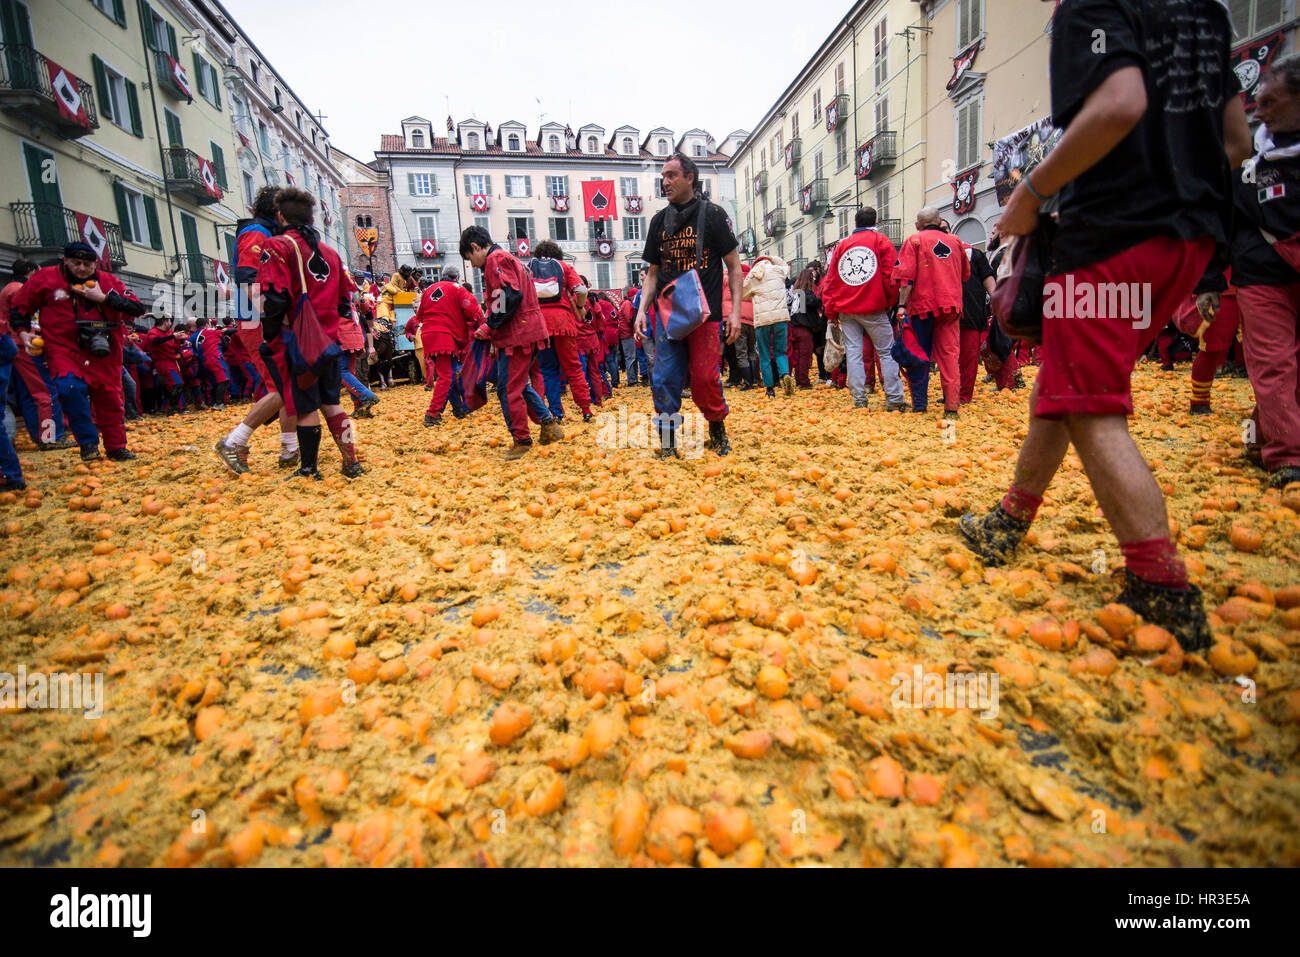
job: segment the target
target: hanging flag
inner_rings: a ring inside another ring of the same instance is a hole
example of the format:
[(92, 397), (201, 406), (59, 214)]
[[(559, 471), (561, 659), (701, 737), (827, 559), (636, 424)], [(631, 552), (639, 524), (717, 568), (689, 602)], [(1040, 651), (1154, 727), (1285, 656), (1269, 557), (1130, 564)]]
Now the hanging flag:
[(946, 86), (946, 90), (952, 90), (964, 74), (972, 67), (981, 45), (981, 41), (976, 41), (973, 45), (953, 60), (954, 67), (952, 76)]
[(213, 169), (210, 162), (206, 158), (199, 157), (198, 159), (200, 178), (208, 195), (216, 199), (222, 199), (222, 192), (217, 183)]
[(762, 180), (762, 173), (754, 175), (754, 190), (755, 194), (759, 193), (763, 191)]
[(605, 259), (613, 258), (614, 252), (614, 244), (612, 240), (603, 237), (596, 240), (596, 253), (598, 257)]
[(828, 132), (832, 132), (838, 128), (840, 116), (839, 113), (839, 100), (837, 96), (826, 108), (826, 128)]
[(812, 186), (806, 186), (801, 189), (800, 194), (800, 205), (802, 213), (810, 213), (813, 205), (812, 196)]
[(769, 237), (773, 236), (775, 231), (773, 214), (770, 212), (764, 215), (763, 225), (765, 235)]
[(489, 208), (489, 201), (487, 195), (483, 194), (473, 194), (471, 204), (474, 211), (479, 212), (486, 212)]
[(378, 233), (377, 228), (371, 227), (356, 227), (354, 230), (354, 235), (361, 250), (369, 257), (373, 257), (378, 241)]
[(969, 213), (975, 207), (975, 185), (978, 179), (981, 167), (977, 165), (971, 169), (956, 176), (953, 183), (954, 189), (953, 212), (957, 215), (963, 215)]
[(184, 67), (175, 59), (168, 55), (167, 59), (170, 71), (171, 77), (188, 101), (192, 103), (193, 97), (187, 74)]
[(613, 180), (583, 181), (582, 186), (584, 202), (584, 215), (586, 221), (617, 220), (617, 210), (614, 202), (615, 192)]
[(102, 221), (86, 214), (74, 211), (74, 215), (78, 234), (95, 252), (99, 261), (99, 268), (112, 272), (112, 267), (108, 251), (108, 243), (106, 231)]
[(555, 195), (551, 197), (553, 211), (561, 212), (569, 212), (569, 197), (566, 195)]
[(794, 164), (794, 145), (791, 143), (785, 147), (784, 155), (785, 161), (785, 168), (788, 169), (792, 168)]
[(79, 90), (79, 83), (77, 77), (47, 58), (46, 63), (52, 90), (60, 112), (66, 119), (77, 123), (87, 129), (94, 129)]
[(230, 283), (228, 270), (225, 263), (217, 259), (213, 259), (213, 264), (215, 280), (222, 297), (223, 298), (229, 298), (230, 294)]
[(328, 208), (323, 205), (321, 206), (322, 213), (322, 219), (325, 226), (328, 227), (332, 224), (332, 217)]
[(423, 258), (435, 258), (437, 255), (437, 249), (435, 240), (431, 238), (422, 239), (420, 248)]
[(641, 213), (643, 208), (642, 198), (638, 196), (629, 196), (625, 198), (625, 205), (627, 213), (635, 215)]
[(870, 177), (872, 170), (873, 161), (874, 141), (869, 141), (859, 147), (856, 154), (856, 173), (857, 179), (866, 179)]
[(243, 148), (251, 148), (251, 141), (249, 137), (237, 130), (237, 135)]
[(295, 181), (292, 174), (286, 170), (285, 174), (287, 182), (291, 185), (295, 185)]
[(526, 237), (522, 237), (517, 240), (517, 249), (519, 257), (528, 257), (530, 248), (529, 241)]
[(1253, 110), (1260, 80), (1264, 72), (1268, 69), (1284, 40), (1284, 33), (1280, 31), (1267, 37), (1242, 46), (1231, 52), (1230, 61), (1239, 81), (1244, 97), (1244, 105), (1247, 110)]

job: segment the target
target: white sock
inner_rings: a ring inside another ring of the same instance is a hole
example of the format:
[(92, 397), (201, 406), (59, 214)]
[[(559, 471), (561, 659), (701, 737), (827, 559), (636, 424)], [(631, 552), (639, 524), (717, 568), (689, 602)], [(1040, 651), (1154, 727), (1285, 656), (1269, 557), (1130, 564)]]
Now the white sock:
[(227, 444), (234, 446), (247, 446), (253, 431), (251, 428), (242, 422), (235, 427), (228, 437)]
[(281, 442), (282, 450), (287, 452), (298, 449), (298, 440), (296, 432), (281, 432)]

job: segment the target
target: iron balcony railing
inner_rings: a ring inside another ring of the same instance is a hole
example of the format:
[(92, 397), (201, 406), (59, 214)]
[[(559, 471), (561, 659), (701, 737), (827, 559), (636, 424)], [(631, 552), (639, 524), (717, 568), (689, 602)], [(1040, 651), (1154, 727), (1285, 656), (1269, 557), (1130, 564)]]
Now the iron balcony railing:
[(885, 235), (896, 247), (900, 246), (903, 240), (902, 223), (901, 219), (886, 219), (878, 222), (877, 227), (878, 231)]
[(762, 170), (755, 175), (755, 192), (760, 193), (766, 191), (768, 187), (768, 170)]
[[(15, 246), (29, 251), (54, 253), (61, 252), (66, 244), (79, 236), (76, 219), (76, 213), (72, 210), (55, 204), (22, 202), (9, 203), (15, 222)], [(124, 265), (126, 261), (119, 224), (102, 221), (108, 246), (109, 259), (115, 269)]]
[(878, 168), (891, 167), (897, 162), (897, 135), (895, 131), (882, 131), (877, 133), (873, 139), (872, 161), (873, 171)]
[[(167, 165), (166, 177), (169, 187), (186, 192), (200, 205), (209, 205), (220, 201), (221, 196), (212, 196), (208, 191), (201, 172), (200, 157), (193, 151), (186, 148), (173, 146), (164, 150)], [(225, 189), (224, 177), (221, 170), (212, 165), (213, 176), (219, 192)]]
[[(152, 50), (154, 72), (159, 88), (176, 99), (192, 100), (192, 92), (187, 92), (180, 84), (173, 73), (172, 67), (169, 61), (170, 57), (168, 51)], [(194, 79), (187, 76), (187, 80), (192, 83)]]
[(186, 282), (210, 285), (216, 282), (215, 266), (211, 258), (200, 254), (187, 254), (179, 256), (179, 268), (183, 275)]
[(832, 107), (835, 107), (836, 125), (830, 129), (836, 129), (843, 125), (849, 117), (849, 108), (848, 110), (849, 97), (847, 93), (841, 93), (834, 96), (828, 101), (826, 109), (827, 117), (829, 117)]
[(75, 84), (75, 93), (85, 111), (89, 126), (72, 117), (67, 117), (60, 105), (61, 101), (68, 105), (69, 97), (60, 98), (54, 90), (49, 61), (32, 47), (18, 44), (0, 43), (0, 107), (24, 113), (49, 123), (67, 138), (75, 138), (92, 133), (99, 125), (93, 87), (88, 81), (78, 78)]
[(788, 263), (789, 271), (789, 276), (792, 280), (798, 277), (808, 265), (809, 261), (807, 258), (797, 258), (792, 260)]
[(787, 145), (785, 151), (785, 162), (787, 168), (792, 168), (798, 164), (801, 160), (801, 138), (794, 136)]

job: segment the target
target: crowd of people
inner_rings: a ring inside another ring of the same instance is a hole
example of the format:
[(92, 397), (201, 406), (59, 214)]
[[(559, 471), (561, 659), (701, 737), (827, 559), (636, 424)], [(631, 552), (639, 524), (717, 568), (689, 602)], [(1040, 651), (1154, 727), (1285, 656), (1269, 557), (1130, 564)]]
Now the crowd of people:
[[(1126, 559), (1127, 586), (1120, 599), (1197, 650), (1210, 641), (1201, 601), (1172, 540), (1162, 494), (1128, 430), (1133, 367), (1148, 352), (1170, 369), (1180, 342), (1198, 342), (1191, 374), (1189, 412), (1208, 413), (1212, 379), (1237, 342), (1257, 398), (1257, 440), (1247, 449), (1277, 488), (1300, 479), (1300, 271), (1300, 57), (1283, 60), (1266, 73), (1259, 88), (1254, 144), (1227, 56), (1230, 29), (1221, 6), (1208, 0), (1177, 0), (1182, 15), (1162, 18), (1159, 3), (1100, 0), (1059, 9), (1053, 33), (1051, 87), (1054, 120), (1065, 131), (1057, 147), (1019, 181), (984, 252), (961, 240), (934, 206), (919, 210), (915, 230), (898, 248), (876, 228), (876, 211), (865, 207), (829, 257), (791, 276), (788, 264), (770, 253), (744, 264), (726, 212), (699, 192), (695, 162), (678, 152), (660, 170), (666, 205), (648, 224), (642, 284), (619, 295), (593, 290), (551, 241), (537, 242), (528, 262), (502, 248), (480, 225), (463, 230), (458, 251), (482, 276), (482, 300), (454, 268), (427, 285), (410, 266), (376, 282), (355, 279), (313, 229), (314, 198), (300, 189), (263, 189), (237, 235), (236, 314), (223, 323), (153, 318), (82, 242), (69, 244), (59, 266), (20, 262), (0, 295), (0, 318), (15, 334), (0, 336), (0, 380), (11, 379), (24, 422), (41, 449), (77, 445), (85, 458), (128, 459), (125, 418), (253, 402), (247, 414), (215, 448), (232, 473), (248, 471), (250, 439), (260, 426), (279, 423), (281, 467), (317, 480), (323, 416), (349, 478), (361, 475), (353, 418), (374, 414), (367, 365), (375, 364), (381, 389), (391, 384), (396, 299), (407, 292), (418, 300), (404, 331), (417, 345), (412, 375), (432, 391), (422, 424), (438, 428), (448, 403), (458, 419), (483, 406), (494, 388), (515, 460), (529, 454), (536, 424), (542, 445), (564, 439), (564, 391), (587, 422), (615, 390), (649, 385), (663, 459), (681, 455), (682, 400), (688, 396), (709, 424), (708, 449), (728, 455), (726, 388), (790, 395), (819, 381), (846, 388), (856, 409), (866, 408), (879, 380), (888, 413), (927, 413), (931, 375), (937, 372), (945, 417), (954, 418), (973, 397), (981, 364), (998, 391), (1023, 387), (1022, 363), (1037, 364), (1027, 436), (1005, 499), (985, 515), (966, 515), (958, 525), (970, 548), (991, 565), (1012, 561), (1069, 446), (1074, 445)], [(1141, 315), (1056, 313), (1045, 305), (1063, 291), (1118, 287), (1151, 289)], [(1050, 266), (1035, 286), (1029, 256), (1007, 255), (1010, 241), (1046, 247)], [(1001, 272), (1014, 274), (1019, 294), (996, 323), (990, 308)], [(0, 445), (5, 486), (23, 487), (22, 474), (7, 434)], [(1027, 328), (1009, 320), (1027, 302), (1037, 307)], [(1107, 44), (1087, 44), (1099, 16), (1106, 20)], [(351, 417), (340, 404), (345, 388), (354, 397)]]

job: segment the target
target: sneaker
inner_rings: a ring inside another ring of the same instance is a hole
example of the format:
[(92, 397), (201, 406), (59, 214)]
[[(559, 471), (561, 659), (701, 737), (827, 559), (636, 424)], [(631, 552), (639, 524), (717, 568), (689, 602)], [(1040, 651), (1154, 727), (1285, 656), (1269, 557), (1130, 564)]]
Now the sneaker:
[(794, 378), (788, 373), (781, 380), (782, 387), (786, 395), (789, 396), (793, 395), (796, 385)]
[(865, 398), (854, 400), (854, 409), (867, 409), (869, 406), (869, 400)]
[(1190, 414), (1195, 415), (1207, 415), (1211, 414), (1211, 406), (1207, 403), (1201, 403), (1191, 402), (1189, 410)]
[(532, 441), (522, 442), (516, 439), (511, 447), (505, 454), (504, 459), (509, 461), (518, 459), (526, 455), (531, 451), (532, 445)]
[(279, 456), (278, 463), (280, 469), (293, 469), (299, 464), (300, 458), (300, 453), (298, 449), (296, 449), (286, 454), (283, 450)]
[(709, 429), (710, 437), (705, 446), (714, 451), (717, 455), (722, 456), (728, 455), (731, 449), (724, 422), (709, 422)]
[(210, 406), (210, 409), (220, 411), (227, 409), (225, 403), (221, 403)]
[(588, 412), (589, 413), (583, 413), (583, 422), (588, 423), (592, 421), (594, 417), (593, 414)]
[(1175, 635), (1185, 652), (1198, 652), (1211, 647), (1213, 637), (1203, 607), (1202, 593), (1195, 585), (1185, 589), (1176, 589), (1154, 584), (1142, 579), (1125, 569), (1126, 587), (1114, 601), (1127, 606), (1140, 615), (1147, 623), (1158, 625)]
[(542, 423), (540, 433), (540, 444), (545, 445), (551, 444), (564, 438), (564, 432), (562, 427), (559, 422), (553, 418)]
[(82, 462), (99, 461), (102, 457), (99, 447), (97, 446), (87, 446), (81, 448), (80, 455)]
[(37, 445), (38, 450), (42, 451), (66, 449), (76, 447), (77, 444), (74, 438), (66, 434), (62, 437), (54, 442), (42, 442)]
[(1014, 379), (1014, 389), (1021, 389), (1026, 387), (1025, 379), (1021, 373), (1017, 372)]
[(988, 565), (1002, 565), (1010, 559), (1030, 526), (1029, 522), (1015, 518), (1006, 512), (1000, 503), (982, 517), (971, 513), (962, 516), (959, 522), (959, 530), (970, 548)]
[(221, 439), (214, 445), (214, 450), (223, 463), (236, 475), (243, 474), (249, 472), (248, 462), (249, 448), (245, 446), (230, 445), (226, 439)]
[(423, 425), (427, 427), (441, 426), (442, 422), (441, 415), (432, 415), (425, 413), (423, 420)]
[(363, 475), (366, 471), (358, 460), (353, 462), (342, 467), (342, 474), (347, 478), (352, 479)]
[(290, 474), (286, 480), (291, 480), (295, 478), (305, 478), (317, 481), (324, 480), (318, 469), (313, 469), (299, 468)]
[(956, 410), (945, 410), (943, 414), (943, 418), (949, 420), (955, 420), (959, 418), (959, 412)]
[(771, 398), (776, 396), (774, 387), (767, 387), (765, 391), (767, 397)]
[(378, 397), (372, 397), (371, 399), (365, 400), (357, 406), (354, 412), (354, 417), (374, 418), (372, 408), (380, 403)]
[(1300, 466), (1290, 465), (1285, 465), (1270, 473), (1269, 488), (1283, 489), (1288, 485), (1295, 482), (1300, 482)]
[(458, 411), (453, 408), (453, 414), (456, 419), (464, 419), (469, 415), (469, 411)]
[(746, 382), (738, 387), (739, 391), (747, 391), (755, 387), (754, 386), (753, 383)]
[(1174, 371), (1174, 365), (1171, 363), (1162, 363), (1160, 367), (1162, 371), (1166, 371), (1169, 372)]
[(910, 411), (910, 407), (906, 401), (887, 401), (886, 412), (894, 412), (907, 413)]

